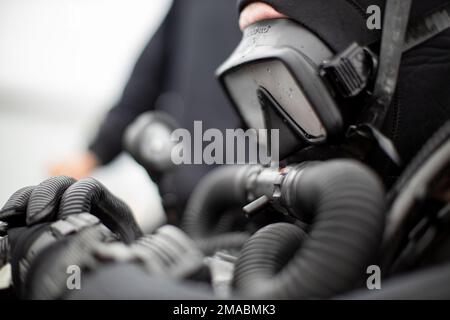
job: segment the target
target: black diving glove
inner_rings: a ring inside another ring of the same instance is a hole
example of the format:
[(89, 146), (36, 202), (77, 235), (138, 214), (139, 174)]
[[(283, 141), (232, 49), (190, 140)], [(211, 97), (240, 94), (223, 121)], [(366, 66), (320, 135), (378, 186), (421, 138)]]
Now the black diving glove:
[(35, 261), (41, 253), (50, 247), (61, 246), (61, 243), (72, 242), (73, 238), (82, 239), (81, 244), (76, 246), (80, 253), (96, 243), (102, 243), (117, 240), (130, 243), (141, 237), (142, 233), (128, 206), (109, 192), (102, 184), (92, 178), (88, 178), (77, 181), (68, 177), (55, 177), (47, 180), (37, 186), (32, 186), (23, 188), (14, 193), (0, 211), (0, 220), (2, 224), (0, 231), (0, 267), (5, 263), (11, 263), (14, 288), (19, 297), (30, 297), (31, 292), (27, 286), (27, 279)]

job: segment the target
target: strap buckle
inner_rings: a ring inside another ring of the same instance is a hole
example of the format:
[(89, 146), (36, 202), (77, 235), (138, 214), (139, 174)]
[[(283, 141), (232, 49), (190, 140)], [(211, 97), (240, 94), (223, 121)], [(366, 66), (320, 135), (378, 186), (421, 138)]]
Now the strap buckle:
[(319, 68), (319, 75), (326, 80), (341, 97), (346, 98), (355, 97), (365, 90), (371, 82), (378, 65), (378, 61), (375, 54), (366, 47), (362, 47), (356, 43), (352, 43), (349, 47), (330, 60), (324, 61)]

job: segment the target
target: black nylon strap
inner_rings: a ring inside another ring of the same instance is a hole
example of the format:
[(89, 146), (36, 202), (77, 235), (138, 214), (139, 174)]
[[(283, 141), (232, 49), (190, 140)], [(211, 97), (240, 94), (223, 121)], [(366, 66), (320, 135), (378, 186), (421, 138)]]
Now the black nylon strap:
[(408, 25), (412, 0), (388, 0), (384, 19), (383, 32), (378, 71), (371, 103), (366, 107), (358, 124), (350, 127), (347, 136), (351, 138), (356, 137), (362, 139), (356, 144), (366, 152), (372, 148), (365, 149), (374, 143), (397, 165), (401, 165), (401, 160), (395, 147), (391, 140), (384, 136), (379, 130), (383, 124), (396, 89), (404, 43)]
[(377, 111), (369, 122), (379, 128), (383, 125), (385, 116), (390, 105), (395, 92), (400, 67), (404, 44), (408, 23), (412, 0), (388, 0), (387, 5), (384, 22), (378, 72), (374, 88), (373, 101), (377, 106), (373, 106)]
[(402, 53), (422, 43), (446, 29), (450, 27), (450, 3), (408, 24), (412, 0), (389, 0), (387, 4), (384, 22), (378, 72), (373, 95), (373, 104), (368, 111), (367, 122), (371, 123), (377, 128), (381, 128), (395, 92), (401, 63)]
[(442, 6), (428, 13), (415, 21), (409, 22), (409, 14), (413, 0), (388, 0), (384, 19), (383, 34), (379, 62), (378, 72), (373, 92), (372, 103), (367, 109), (361, 122), (373, 125), (375, 129), (380, 129), (384, 123), (385, 118), (396, 90), (397, 82), (401, 63), (402, 53), (422, 43), (446, 29), (450, 28), (450, 3)]

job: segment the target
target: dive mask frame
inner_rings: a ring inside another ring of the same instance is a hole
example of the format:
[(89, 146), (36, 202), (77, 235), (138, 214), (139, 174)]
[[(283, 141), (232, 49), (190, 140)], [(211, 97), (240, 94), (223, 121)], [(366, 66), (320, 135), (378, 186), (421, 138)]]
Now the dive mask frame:
[[(301, 137), (308, 145), (322, 144), (343, 136), (347, 128), (339, 99), (356, 96), (366, 89), (376, 68), (377, 58), (366, 49), (354, 44), (340, 54), (336, 53), (316, 35), (296, 22), (289, 19), (276, 19), (257, 22), (245, 29), (242, 41), (230, 57), (219, 68), (216, 74), (227, 96), (248, 127), (259, 129), (271, 129), (261, 123), (265, 120), (258, 119), (260, 124), (254, 125), (251, 118), (252, 111), (247, 108), (262, 108), (259, 93), (263, 91), (271, 96), (271, 100), (277, 104), (277, 109), (283, 111), (284, 121), (296, 135)], [(301, 109), (307, 115), (306, 119), (297, 118), (293, 108)], [(359, 58), (362, 68), (347, 71), (354, 66), (354, 57)], [(269, 72), (273, 69), (282, 70), (272, 75), (270, 82), (270, 76), (264, 75), (265, 69)], [(301, 106), (296, 105), (294, 96), (297, 89), (301, 102)], [(304, 128), (311, 125), (311, 121), (317, 123), (310, 132)], [(263, 114), (263, 110), (254, 110), (253, 114)], [(360, 71), (361, 77), (350, 78)], [(276, 78), (284, 73), (283, 79)], [(258, 74), (253, 79), (251, 73)], [(292, 89), (293, 83), (298, 88)]]

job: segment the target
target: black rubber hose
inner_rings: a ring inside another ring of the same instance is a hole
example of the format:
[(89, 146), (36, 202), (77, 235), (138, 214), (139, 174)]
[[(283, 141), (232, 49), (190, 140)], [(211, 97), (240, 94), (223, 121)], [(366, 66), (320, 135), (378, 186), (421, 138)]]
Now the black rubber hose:
[(215, 235), (214, 231), (221, 220), (224, 214), (229, 213), (231, 209), (236, 209), (245, 205), (246, 195), (244, 182), (241, 178), (242, 166), (224, 166), (216, 169), (203, 179), (194, 191), (187, 205), (182, 223), (182, 227), (186, 233), (195, 239), (200, 239), (210, 237)]
[(296, 208), (301, 216), (310, 221), (311, 226), (307, 237), (299, 227), (282, 224), (272, 225), (258, 231), (244, 246), (236, 264), (234, 284), (239, 294), (249, 298), (278, 299), (304, 299), (329, 298), (353, 288), (365, 273), (366, 268), (378, 251), (382, 236), (384, 224), (384, 192), (380, 182), (371, 171), (361, 164), (350, 160), (336, 160), (305, 168), (282, 188), (282, 199), (290, 208)]
[[(239, 264), (234, 276), (233, 283), (235, 287), (242, 288), (251, 287), (258, 282), (261, 278), (270, 279), (282, 269), (288, 262), (299, 248), (306, 236), (306, 232), (299, 227), (295, 225), (287, 223), (276, 223), (267, 226), (258, 231), (246, 244), (239, 259)], [(257, 266), (252, 261), (261, 261)]]

